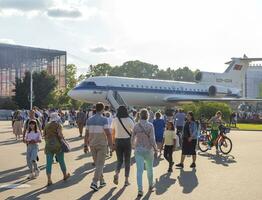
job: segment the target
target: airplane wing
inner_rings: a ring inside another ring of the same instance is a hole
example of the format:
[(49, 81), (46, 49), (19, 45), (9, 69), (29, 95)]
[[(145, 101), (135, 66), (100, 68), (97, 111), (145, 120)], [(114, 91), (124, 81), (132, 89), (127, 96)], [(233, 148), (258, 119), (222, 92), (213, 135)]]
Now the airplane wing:
[(210, 102), (243, 102), (262, 102), (262, 99), (258, 99), (242, 98), (226, 98), (228, 97), (222, 98), (216, 98), (210, 97), (203, 98), (205, 97), (191, 97), (191, 96), (187, 98), (183, 97), (171, 96), (166, 98), (165, 101), (169, 103), (186, 102), (197, 102), (201, 101)]

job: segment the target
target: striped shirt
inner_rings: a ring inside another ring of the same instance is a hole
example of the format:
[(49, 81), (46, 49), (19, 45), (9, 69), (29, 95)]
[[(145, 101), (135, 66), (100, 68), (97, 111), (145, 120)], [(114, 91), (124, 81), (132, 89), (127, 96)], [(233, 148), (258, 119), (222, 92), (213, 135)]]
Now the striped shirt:
[(86, 127), (89, 133), (89, 142), (90, 146), (105, 145), (107, 145), (107, 139), (106, 135), (104, 131), (105, 129), (109, 129), (108, 120), (99, 113), (96, 114), (87, 120)]

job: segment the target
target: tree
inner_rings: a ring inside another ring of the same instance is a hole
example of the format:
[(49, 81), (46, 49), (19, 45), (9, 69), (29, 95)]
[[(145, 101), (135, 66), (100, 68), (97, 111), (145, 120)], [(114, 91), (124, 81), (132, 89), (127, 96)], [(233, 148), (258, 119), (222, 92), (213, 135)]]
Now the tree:
[(180, 68), (176, 70), (175, 69), (174, 76), (174, 80), (178, 81), (182, 81), (193, 82), (195, 80), (195, 76), (193, 71), (192, 71), (187, 67), (183, 67), (185, 68)]
[[(52, 98), (52, 93), (57, 85), (57, 82), (54, 75), (49, 75), (46, 71), (42, 71), (40, 72), (34, 72), (33, 75), (33, 91), (34, 99), (33, 103), (35, 106), (42, 107), (42, 108), (47, 107), (49, 103)], [(13, 99), (19, 107), (20, 108), (24, 108), (29, 109), (30, 107), (30, 72), (26, 72), (25, 76), (22, 80), (20, 79), (16, 79), (15, 90), (15, 95)]]

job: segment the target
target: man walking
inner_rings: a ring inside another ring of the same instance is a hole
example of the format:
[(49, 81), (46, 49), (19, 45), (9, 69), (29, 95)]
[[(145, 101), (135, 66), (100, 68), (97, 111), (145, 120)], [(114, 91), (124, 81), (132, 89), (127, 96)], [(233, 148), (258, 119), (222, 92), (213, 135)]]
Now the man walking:
[(79, 135), (80, 133), (79, 137), (82, 137), (83, 129), (84, 125), (85, 127), (86, 119), (86, 115), (81, 108), (77, 114), (76, 121), (76, 122), (78, 126), (79, 130)]
[(176, 127), (177, 132), (176, 134), (178, 135), (179, 139), (179, 144), (181, 148), (182, 142), (182, 134), (185, 121), (186, 116), (182, 109), (180, 109), (179, 108), (178, 113), (175, 114), (174, 119), (174, 123)]
[(103, 169), (106, 157), (107, 151), (107, 146), (108, 144), (110, 148), (112, 151), (112, 136), (109, 129), (108, 122), (107, 118), (103, 117), (104, 105), (103, 103), (97, 103), (96, 106), (96, 114), (87, 120), (86, 128), (86, 132), (84, 142), (84, 152), (86, 153), (88, 150), (88, 146), (90, 146), (91, 151), (95, 164), (95, 171), (92, 183), (91, 184), (90, 188), (94, 190), (94, 191), (98, 191), (98, 187), (97, 182), (100, 181), (100, 183), (99, 187), (101, 188), (105, 186), (106, 184), (103, 178)]

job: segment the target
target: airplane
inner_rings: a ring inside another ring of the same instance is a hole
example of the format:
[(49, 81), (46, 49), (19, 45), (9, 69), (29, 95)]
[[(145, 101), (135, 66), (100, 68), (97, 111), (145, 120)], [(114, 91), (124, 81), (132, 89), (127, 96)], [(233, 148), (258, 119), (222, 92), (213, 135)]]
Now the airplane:
[(116, 109), (121, 105), (132, 106), (172, 106), (172, 104), (202, 101), (219, 101), (223, 102), (230, 101), (261, 101), (261, 99), (253, 99), (245, 97), (245, 75), (251, 61), (262, 61), (262, 58), (247, 58), (244, 54), (244, 58), (232, 58), (231, 61), (226, 63), (229, 65), (224, 73), (200, 72), (196, 75), (196, 82), (187, 82), (151, 79), (133, 78), (110, 76), (104, 76), (90, 77), (80, 83), (67, 94), (73, 99), (93, 104), (98, 102), (102, 102), (111, 106)]

